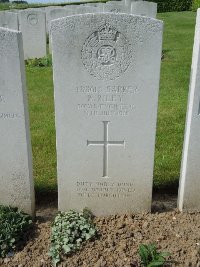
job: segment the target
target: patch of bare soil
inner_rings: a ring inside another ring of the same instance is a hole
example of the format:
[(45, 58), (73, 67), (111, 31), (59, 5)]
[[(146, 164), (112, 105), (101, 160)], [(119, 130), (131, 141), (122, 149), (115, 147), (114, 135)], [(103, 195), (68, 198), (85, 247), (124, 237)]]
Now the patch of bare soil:
[[(139, 244), (144, 243), (155, 243), (160, 250), (170, 252), (172, 256), (168, 257), (171, 262), (170, 266), (185, 266), (200, 267), (200, 213), (187, 213), (181, 214), (176, 209), (176, 197), (164, 195), (162, 197), (158, 195), (153, 198), (152, 213), (148, 213), (133, 215), (127, 214), (119, 216), (119, 215), (104, 217), (96, 217), (95, 221), (98, 232), (98, 237), (84, 246), (82, 250), (70, 256), (65, 258), (59, 266), (64, 267), (131, 267), (138, 266), (138, 256), (137, 252)], [(37, 210), (37, 217), (30, 235), (23, 238), (22, 246), (26, 243), (23, 249), (13, 256), (0, 261), (0, 267), (38, 267), (51, 266), (51, 261), (47, 254), (50, 243), (50, 231), (51, 223), (57, 211), (56, 206), (56, 202), (52, 202), (48, 200), (43, 203), (39, 203)]]

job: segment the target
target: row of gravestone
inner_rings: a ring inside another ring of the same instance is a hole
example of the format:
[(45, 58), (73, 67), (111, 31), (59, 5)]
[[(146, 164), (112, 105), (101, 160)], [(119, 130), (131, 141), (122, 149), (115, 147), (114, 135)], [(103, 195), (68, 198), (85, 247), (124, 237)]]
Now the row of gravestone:
[[(51, 25), (53, 58), (53, 73), (55, 96), (56, 139), (57, 152), (58, 206), (59, 210), (80, 209), (87, 207), (96, 215), (104, 215), (116, 213), (149, 211), (151, 206), (156, 124), (160, 71), (163, 26), (161, 21), (146, 17), (124, 14), (102, 13), (66, 17), (53, 21)], [(0, 161), (1, 172), (0, 183), (0, 204), (17, 206), (28, 213), (34, 215), (34, 189), (32, 171), (31, 151), (23, 55), (22, 33), (0, 27), (0, 119), (1, 135), (0, 144), (1, 148)], [(200, 10), (198, 10), (194, 47), (186, 129), (178, 204), (180, 210), (186, 209), (200, 210), (200, 168), (198, 162), (200, 154), (200, 146), (198, 140), (200, 129), (200, 103)]]
[[(68, 5), (64, 7), (55, 6), (51, 6), (42, 8), (30, 8), (23, 10), (18, 10), (0, 11), (0, 27), (8, 28), (14, 30), (19, 30), (22, 32), (24, 52), (24, 58), (27, 59), (36, 58), (40, 58), (46, 56), (47, 52), (47, 36), (49, 32), (50, 24), (52, 20), (71, 15), (89, 13), (108, 12), (119, 13), (132, 13), (138, 15), (143, 15), (155, 18), (157, 11), (157, 4), (149, 2), (143, 1), (135, 1), (126, 0), (122, 1), (110, 1), (105, 4), (101, 3), (92, 4), (72, 5)], [(49, 50), (51, 53), (51, 42), (50, 40)]]

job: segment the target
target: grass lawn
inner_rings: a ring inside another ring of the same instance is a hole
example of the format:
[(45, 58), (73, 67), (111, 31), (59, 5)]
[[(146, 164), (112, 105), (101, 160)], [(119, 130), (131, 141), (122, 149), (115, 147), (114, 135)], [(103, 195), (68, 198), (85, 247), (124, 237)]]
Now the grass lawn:
[[(189, 82), (194, 30), (196, 13), (190, 12), (183, 12), (175, 13), (167, 13), (159, 14), (158, 18), (164, 21), (164, 39), (163, 48), (165, 57), (162, 63), (159, 102), (155, 160), (154, 177), (154, 188), (158, 189), (160, 188), (173, 187), (177, 188), (179, 176), (184, 132), (185, 117)], [(52, 69), (49, 67), (42, 68), (29, 66), (27, 69), (27, 79), (30, 114), (31, 130), (33, 150), (33, 154), (34, 174), (37, 192), (48, 192), (57, 190), (56, 181), (56, 162), (55, 137), (53, 94)]]
[(154, 187), (177, 186), (179, 178), (184, 132), (187, 103), (191, 65), (193, 43), (195, 26), (196, 13), (192, 12), (174, 12), (172, 13), (167, 13), (159, 14), (158, 18), (164, 21), (164, 33), (163, 48), (165, 55), (165, 57), (162, 63), (161, 72), (159, 103), (157, 131), (155, 160), (154, 177)]

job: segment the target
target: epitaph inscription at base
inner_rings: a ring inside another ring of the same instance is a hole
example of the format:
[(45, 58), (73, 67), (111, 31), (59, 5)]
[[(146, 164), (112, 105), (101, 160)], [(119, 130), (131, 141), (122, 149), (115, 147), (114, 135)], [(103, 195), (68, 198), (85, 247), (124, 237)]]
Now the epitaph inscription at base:
[(152, 183), (157, 107), (161, 53), (162, 37), (162, 22), (148, 18), (122, 14), (104, 13), (100, 14), (90, 14), (74, 16), (53, 21), (51, 30), (52, 38), (56, 119), (58, 184), (59, 198), (59, 210), (88, 208), (97, 215), (130, 212), (149, 211), (151, 206)]

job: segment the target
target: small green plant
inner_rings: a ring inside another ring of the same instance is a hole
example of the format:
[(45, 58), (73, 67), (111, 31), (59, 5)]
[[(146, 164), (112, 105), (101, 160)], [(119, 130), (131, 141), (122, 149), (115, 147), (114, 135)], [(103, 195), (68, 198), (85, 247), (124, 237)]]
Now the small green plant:
[(170, 255), (168, 252), (158, 252), (156, 247), (155, 244), (148, 244), (150, 245), (141, 244), (139, 247), (139, 254), (141, 261), (141, 266), (147, 267), (162, 266), (166, 263), (166, 259), (165, 258)]
[(52, 58), (50, 54), (48, 56), (41, 58), (29, 59), (25, 61), (26, 65), (26, 66), (31, 67), (47, 67), (52, 66)]
[(51, 237), (51, 245), (50, 250), (48, 255), (52, 257), (53, 263), (56, 266), (58, 262), (60, 262), (62, 256), (72, 253), (81, 248), (83, 242), (93, 237), (96, 233), (95, 227), (92, 222), (92, 215), (87, 208), (80, 213), (72, 210), (68, 212), (62, 212), (58, 214), (55, 218), (52, 228)]
[(6, 206), (0, 206), (0, 257), (6, 257), (8, 253), (13, 251), (15, 248), (18, 242), (21, 238), (23, 233), (29, 229), (32, 223), (31, 217), (28, 215), (22, 212), (17, 208), (14, 208)]

